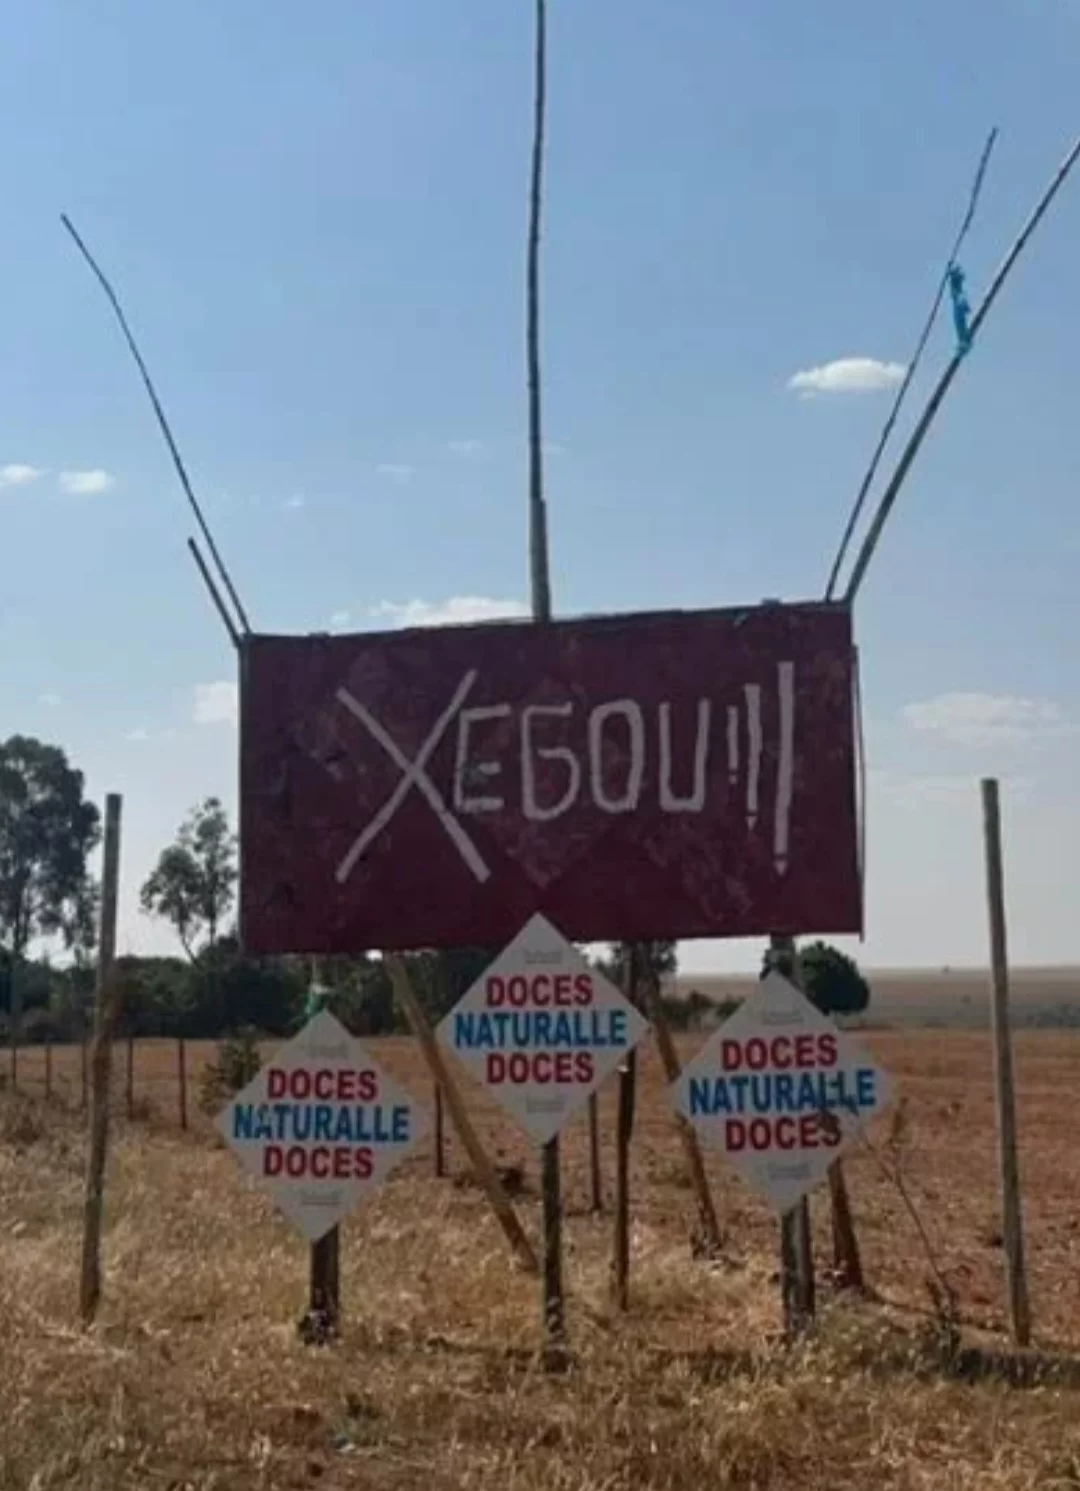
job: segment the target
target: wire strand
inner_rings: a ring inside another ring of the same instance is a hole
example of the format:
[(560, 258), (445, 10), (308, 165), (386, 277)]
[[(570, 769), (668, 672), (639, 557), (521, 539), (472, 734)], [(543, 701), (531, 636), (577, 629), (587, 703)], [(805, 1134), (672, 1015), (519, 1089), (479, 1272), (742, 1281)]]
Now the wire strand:
[(825, 595), (827, 601), (832, 600), (846, 554), (888, 442), (934, 326), (947, 288), (949, 270), (958, 255), (973, 222), (987, 169), (998, 132), (996, 126), (990, 133), (984, 147), (970, 194), (966, 212), (952, 246), (929, 313), (882, 431), (856, 498), (828, 579)]

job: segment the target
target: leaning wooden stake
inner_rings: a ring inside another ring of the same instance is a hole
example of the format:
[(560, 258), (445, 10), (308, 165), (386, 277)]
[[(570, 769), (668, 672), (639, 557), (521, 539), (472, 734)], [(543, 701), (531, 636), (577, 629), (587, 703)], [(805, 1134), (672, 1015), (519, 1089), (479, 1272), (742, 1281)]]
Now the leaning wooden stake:
[[(698, 1232), (695, 1240), (703, 1256), (713, 1259), (720, 1258), (723, 1248), (723, 1236), (706, 1175), (702, 1154), (695, 1129), (682, 1114), (676, 1114), (676, 1122), (696, 1200), (698, 1215)], [(654, 977), (647, 976), (645, 980), (645, 1004), (656, 1036), (657, 1046), (668, 1083), (673, 1085), (680, 1076), (681, 1066), (668, 1020), (664, 1010), (658, 982)]]
[(860, 1252), (854, 1226), (842, 1163), (838, 1159), (828, 1171), (832, 1223), (834, 1278), (837, 1289), (863, 1291), (865, 1286)]
[(434, 1170), (437, 1178), (444, 1178), (446, 1173), (444, 1125), (444, 1106), (442, 1090), (441, 1086), (436, 1082), (433, 1089), (434, 1107)]
[(1014, 1342), (1025, 1348), (1030, 1342), (1031, 1328), (1025, 1264), (1015, 1113), (1015, 1093), (1009, 1011), (1009, 988), (1003, 866), (998, 781), (986, 778), (982, 783), (987, 893), (992, 976), (991, 997), (998, 1126), (998, 1141), (1010, 1323)]
[(470, 1120), (456, 1083), (447, 1067), (429, 1022), (413, 990), (407, 969), (400, 954), (386, 953), (384, 957), (395, 995), (419, 1044), (432, 1080), (441, 1087), (449, 1114), (478, 1180), (485, 1191), (493, 1211), (520, 1263), (530, 1273), (539, 1274), (539, 1265), (533, 1249)]
[(90, 1146), (86, 1179), (80, 1289), (80, 1315), (85, 1326), (93, 1322), (101, 1295), (101, 1268), (100, 1255), (105, 1174), (108, 1140), (110, 1071), (113, 1035), (119, 1012), (115, 974), (115, 956), (121, 816), (121, 796), (109, 794), (106, 804), (98, 968), (91, 1063)]

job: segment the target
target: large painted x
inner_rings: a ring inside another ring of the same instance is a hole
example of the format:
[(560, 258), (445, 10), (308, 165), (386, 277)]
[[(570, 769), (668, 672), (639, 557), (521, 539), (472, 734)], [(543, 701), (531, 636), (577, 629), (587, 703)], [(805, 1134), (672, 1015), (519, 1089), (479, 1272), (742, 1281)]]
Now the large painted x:
[(426, 799), (450, 839), (477, 880), (483, 884), (492, 874), (471, 839), (451, 812), (439, 790), (427, 775), (425, 769), (444, 734), (477, 680), (478, 671), (472, 670), (464, 676), (449, 703), (437, 720), (415, 759), (411, 761), (368, 709), (344, 687), (337, 689), (337, 699), (366, 729), (404, 774), (393, 792), (353, 844), (336, 871), (337, 883), (344, 884), (369, 845), (387, 826), (414, 785)]

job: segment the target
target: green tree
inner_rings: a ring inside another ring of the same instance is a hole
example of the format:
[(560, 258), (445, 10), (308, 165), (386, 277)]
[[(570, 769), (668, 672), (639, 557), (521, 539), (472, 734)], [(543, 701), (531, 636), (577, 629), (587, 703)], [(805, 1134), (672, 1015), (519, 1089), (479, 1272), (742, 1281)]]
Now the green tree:
[(807, 996), (819, 1011), (827, 1015), (845, 1015), (862, 1013), (869, 1005), (871, 991), (869, 985), (854, 960), (833, 946), (822, 941), (817, 941), (800, 949), (799, 955), (803, 986)]
[(223, 925), (233, 907), (237, 880), (236, 841), (221, 801), (211, 796), (198, 805), (181, 824), (176, 841), (163, 851), (156, 866), (141, 889), (143, 911), (171, 923), (188, 958), (194, 963), (216, 943)]
[(18, 1029), (21, 1011), (16, 974), (33, 939), (61, 934), (80, 919), (79, 909), (88, 893), (87, 859), (100, 838), (99, 814), (95, 805), (84, 798), (84, 774), (71, 767), (63, 750), (30, 737), (14, 735), (0, 745), (0, 940), (7, 985), (5, 1003), (10, 1011), (13, 1031)]

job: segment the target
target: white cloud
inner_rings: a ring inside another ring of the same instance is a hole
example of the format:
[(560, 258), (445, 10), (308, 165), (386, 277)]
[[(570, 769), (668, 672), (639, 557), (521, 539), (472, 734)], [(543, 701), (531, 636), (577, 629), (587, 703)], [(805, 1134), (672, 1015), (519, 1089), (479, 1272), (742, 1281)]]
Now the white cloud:
[(906, 369), (903, 364), (864, 357), (850, 357), (841, 359), (794, 373), (787, 386), (805, 398), (817, 395), (874, 392), (894, 387), (904, 380)]
[(196, 723), (208, 725), (225, 724), (235, 726), (238, 721), (238, 688), (234, 681), (220, 680), (211, 683), (195, 685), (195, 701), (194, 716)]
[(415, 600), (403, 604), (383, 601), (369, 612), (372, 617), (385, 618), (403, 627), (428, 627), (465, 624), (524, 617), (529, 614), (528, 609), (521, 601), (469, 596), (451, 597), (441, 604)]
[(377, 467), (377, 473), (401, 485), (408, 483), (415, 474), (415, 467), (402, 463), (383, 463)]
[(12, 463), (0, 467), (0, 488), (25, 486), (36, 482), (44, 473), (39, 469), (27, 464), (17, 463)]
[(487, 458), (490, 454), (490, 449), (486, 443), (477, 439), (462, 439), (449, 442), (447, 448), (450, 453), (462, 459), (469, 460), (481, 460)]
[(1052, 700), (971, 692), (952, 692), (909, 704), (902, 711), (906, 723), (915, 731), (954, 745), (978, 746), (990, 743), (1021, 742), (1040, 736), (1063, 733), (1069, 729), (1059, 705)]
[(62, 702), (60, 696), (52, 692), (44, 692), (39, 697), (39, 703), (48, 708), (56, 708), (60, 706)]
[(107, 471), (100, 469), (88, 469), (90, 470), (62, 471), (59, 478), (61, 486), (66, 492), (76, 495), (92, 495), (104, 492), (114, 485), (114, 478)]
[(351, 622), (351, 613), (346, 609), (340, 609), (333, 612), (329, 619), (329, 626), (334, 629), (338, 629), (346, 627)]
[(137, 727), (125, 733), (125, 740), (132, 743), (143, 743), (153, 741), (169, 741), (175, 738), (176, 732), (174, 728), (166, 728), (159, 731), (152, 731), (144, 727)]

